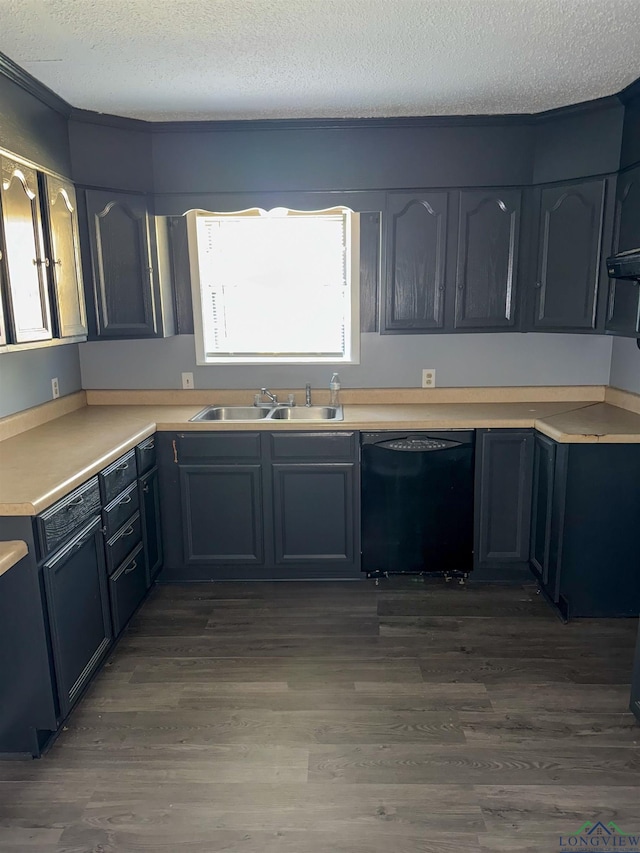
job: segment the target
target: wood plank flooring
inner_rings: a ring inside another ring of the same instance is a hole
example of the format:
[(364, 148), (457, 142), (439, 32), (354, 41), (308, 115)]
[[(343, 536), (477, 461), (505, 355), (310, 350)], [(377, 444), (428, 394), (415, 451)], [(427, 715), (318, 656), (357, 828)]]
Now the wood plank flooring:
[(575, 832), (586, 821), (614, 821), (623, 832), (640, 832), (640, 729), (627, 707), (637, 620), (580, 620), (564, 626), (531, 587), (466, 587), (399, 577), (379, 583), (218, 584), (155, 588), (48, 755), (38, 762), (0, 762), (0, 852), (5, 853), (253, 853), (539, 853), (559, 850), (559, 836)]

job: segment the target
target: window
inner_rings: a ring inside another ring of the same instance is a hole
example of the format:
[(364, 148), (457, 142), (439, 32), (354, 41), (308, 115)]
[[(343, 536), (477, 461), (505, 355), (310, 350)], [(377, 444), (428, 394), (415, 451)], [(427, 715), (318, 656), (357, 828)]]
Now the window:
[(197, 364), (239, 363), (358, 363), (359, 356), (359, 216), (346, 208), (307, 212), (278, 208), (269, 211), (257, 209), (225, 214), (192, 211), (187, 215), (193, 296)]

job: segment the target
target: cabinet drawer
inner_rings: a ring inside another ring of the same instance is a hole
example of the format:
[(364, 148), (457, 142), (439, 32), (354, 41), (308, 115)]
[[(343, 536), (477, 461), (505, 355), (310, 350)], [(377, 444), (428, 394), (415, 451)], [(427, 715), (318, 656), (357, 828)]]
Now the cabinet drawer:
[(139, 476), (152, 469), (156, 463), (156, 457), (155, 436), (151, 436), (136, 447), (136, 453), (137, 471)]
[(121, 494), (103, 510), (103, 521), (105, 529), (105, 535), (109, 538), (114, 535), (139, 508), (139, 496), (137, 487), (137, 483), (133, 483), (126, 491)]
[(215, 460), (232, 461), (246, 459), (260, 459), (260, 433), (238, 433), (204, 433), (178, 434), (176, 442), (177, 461), (181, 464), (195, 463), (206, 460)]
[(109, 579), (109, 585), (114, 636), (119, 635), (142, 600), (147, 590), (145, 564), (143, 548), (140, 544), (132, 555)]
[(109, 575), (113, 574), (125, 559), (141, 541), (141, 526), (140, 513), (136, 512), (135, 516), (124, 525), (107, 541), (106, 546), (107, 566)]
[(100, 512), (100, 495), (98, 483), (98, 479), (94, 477), (48, 509), (36, 519), (39, 534), (42, 556), (49, 554), (59, 545), (72, 535), (84, 522)]
[(117, 460), (99, 474), (99, 478), (103, 504), (108, 504), (130, 485), (135, 480), (137, 476), (135, 449), (133, 449)]
[(324, 432), (320, 433), (301, 433), (271, 434), (272, 455), (274, 459), (329, 459), (333, 460), (344, 459), (352, 460), (356, 455), (355, 433), (337, 433)]

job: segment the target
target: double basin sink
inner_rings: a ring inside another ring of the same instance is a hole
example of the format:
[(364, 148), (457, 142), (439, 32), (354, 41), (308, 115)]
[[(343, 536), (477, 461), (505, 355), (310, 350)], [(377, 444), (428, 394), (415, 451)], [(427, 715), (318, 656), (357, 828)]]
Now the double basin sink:
[(342, 406), (299, 406), (278, 405), (271, 407), (245, 406), (209, 406), (190, 419), (191, 422), (218, 421), (343, 421), (343, 415)]

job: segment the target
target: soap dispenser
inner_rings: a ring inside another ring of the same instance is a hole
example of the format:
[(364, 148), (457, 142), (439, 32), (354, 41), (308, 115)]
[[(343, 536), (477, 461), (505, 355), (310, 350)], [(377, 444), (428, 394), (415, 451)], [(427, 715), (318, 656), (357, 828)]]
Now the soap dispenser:
[(339, 373), (333, 373), (329, 386), (330, 390), (330, 405), (336, 407), (340, 405), (339, 393), (341, 386), (339, 377)]

